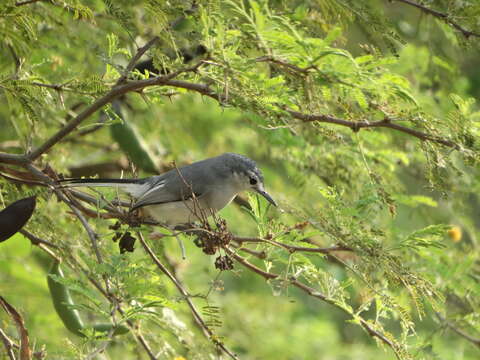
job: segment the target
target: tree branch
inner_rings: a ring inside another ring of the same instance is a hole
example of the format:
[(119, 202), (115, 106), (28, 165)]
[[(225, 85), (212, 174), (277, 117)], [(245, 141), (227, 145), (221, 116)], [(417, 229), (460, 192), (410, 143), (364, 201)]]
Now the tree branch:
[[(34, 160), (47, 151), (58, 142), (71, 132), (83, 121), (89, 117), (98, 110), (123, 94), (134, 91), (140, 91), (146, 87), (164, 85), (191, 90), (216, 100), (223, 105), (227, 101), (226, 97), (215, 92), (208, 85), (173, 79), (182, 73), (189, 72), (194, 72), (206, 62), (201, 61), (195, 65), (166, 75), (141, 80), (131, 81), (125, 84), (113, 87), (107, 94), (97, 100), (69, 122), (61, 129), (31, 153), (25, 156), (23, 155), (0, 153), (0, 162), (22, 165)], [(301, 113), (290, 109), (285, 110), (294, 118), (306, 122), (318, 122), (329, 123), (347, 127), (355, 131), (365, 128), (370, 128), (379, 127), (388, 128), (411, 135), (421, 140), (434, 142), (449, 147), (459, 150), (460, 146), (454, 142), (426, 133), (393, 123), (389, 118), (383, 120), (374, 122), (358, 122), (341, 119), (327, 115), (314, 115)]]
[(14, 351), (14, 344), (12, 340), (8, 337), (4, 331), (0, 328), (0, 338), (1, 338), (6, 350), (7, 355), (10, 360), (16, 360), (15, 354)]
[(210, 328), (206, 324), (200, 315), (200, 314), (191, 300), (189, 295), (182, 285), (168, 269), (163, 265), (155, 254), (145, 241), (141, 232), (137, 232), (138, 237), (140, 242), (147, 253), (151, 258), (155, 264), (160, 270), (163, 273), (172, 281), (179, 291), (183, 296), (189, 307), (196, 321), (199, 325), (207, 337), (224, 352), (228, 355), (233, 359), (238, 359), (237, 355), (230, 350), (221, 342), (212, 335), (214, 335)]
[(30, 360), (32, 356), (31, 350), (30, 349), (28, 332), (25, 326), (24, 321), (22, 317), (19, 312), (0, 295), (0, 305), (10, 317), (11, 317), (15, 324), (20, 338), (20, 360)]
[(142, 47), (138, 49), (136, 53), (132, 58), (126, 67), (122, 75), (118, 80), (116, 84), (117, 85), (119, 85), (126, 81), (127, 78), (129, 74), (134, 68), (139, 59), (142, 57), (145, 52), (158, 42), (160, 38), (157, 36), (155, 36)]
[(317, 248), (313, 247), (311, 248), (307, 247), (295, 246), (279, 242), (278, 241), (259, 238), (245, 237), (233, 236), (232, 240), (236, 242), (241, 244), (250, 242), (251, 243), (265, 243), (274, 245), (285, 249), (292, 253), (297, 252), (307, 252), (329, 254), (332, 252), (339, 251), (352, 251), (352, 249), (346, 246), (335, 246), (324, 248)]
[(316, 122), (329, 123), (338, 125), (348, 127), (354, 131), (358, 131), (364, 128), (372, 128), (379, 127), (388, 128), (411, 135), (421, 140), (435, 142), (439, 144), (459, 150), (460, 146), (452, 141), (437, 137), (436, 136), (393, 123), (390, 119), (386, 118), (383, 120), (372, 122), (358, 122), (341, 119), (327, 115), (314, 115), (302, 113), (288, 109), (285, 110), (293, 117), (304, 122)]
[(15, 6), (19, 7), (20, 6), (32, 4), (38, 2), (49, 1), (47, 0), (27, 0), (23, 1), (19, 1), (15, 3)]
[(28, 158), (24, 155), (12, 154), (0, 152), (0, 162), (10, 164), (19, 165), (23, 165), (29, 162)]
[(427, 7), (421, 4), (411, 0), (394, 0), (399, 2), (415, 7), (419, 9), (423, 12), (427, 14), (431, 15), (443, 21), (456, 29), (461, 32), (464, 37), (468, 39), (471, 36), (480, 37), (480, 33), (477, 33), (466, 29), (460, 25), (449, 18), (448, 14), (440, 12), (436, 10)]
[(438, 319), (442, 322), (450, 329), (457, 334), (462, 337), (476, 346), (480, 348), (480, 338), (476, 338), (468, 334), (464, 331), (460, 329), (450, 322), (444, 317), (439, 313), (437, 311), (436, 315)]
[[(383, 120), (374, 122), (355, 122), (337, 118), (327, 115), (314, 115), (306, 114), (287, 109), (285, 110), (294, 118), (306, 122), (319, 122), (330, 123), (351, 128), (353, 131), (357, 131), (363, 128), (368, 128), (381, 127), (388, 128), (408, 134), (424, 141), (430, 141), (459, 150), (460, 146), (452, 141), (437, 137), (433, 135), (419, 131), (393, 123), (390, 119), (387, 118)], [(193, 83), (185, 81), (172, 79), (164, 82), (163, 85), (181, 88), (197, 92), (216, 100), (222, 104), (226, 102), (226, 97), (216, 93), (208, 86), (204, 84)]]
[[(311, 296), (333, 305), (343, 311), (348, 312), (333, 300), (328, 297), (316, 289), (312, 288), (292, 277), (286, 281), (290, 284), (296, 287)], [(253, 272), (261, 276), (266, 280), (270, 280), (280, 278), (280, 275), (275, 273), (265, 271), (252, 264), (242, 257), (237, 254), (229, 248), (224, 248), (226, 252), (242, 265)], [(398, 359), (402, 359), (401, 358), (397, 344), (389, 339), (383, 334), (375, 329), (365, 320), (357, 316), (356, 320), (358, 320), (362, 326), (370, 336), (377, 338), (393, 350)]]
[(182, 73), (196, 71), (204, 63), (201, 61), (192, 67), (185, 68), (169, 74), (152, 78), (128, 82), (123, 85), (114, 86), (109, 92), (82, 111), (82, 112), (70, 121), (61, 129), (31, 153), (26, 156), (31, 162), (39, 157), (39, 156), (47, 151), (71, 132), (82, 122), (92, 115), (97, 111), (120, 96), (129, 92), (142, 90), (142, 89), (150, 86), (167, 84), (169, 81)]

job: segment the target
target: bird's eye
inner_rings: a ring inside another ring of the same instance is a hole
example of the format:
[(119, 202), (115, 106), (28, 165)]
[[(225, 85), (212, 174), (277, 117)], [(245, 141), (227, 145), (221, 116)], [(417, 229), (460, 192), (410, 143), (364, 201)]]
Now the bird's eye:
[(257, 179), (256, 179), (252, 177), (249, 181), (251, 185), (253, 185), (257, 184)]

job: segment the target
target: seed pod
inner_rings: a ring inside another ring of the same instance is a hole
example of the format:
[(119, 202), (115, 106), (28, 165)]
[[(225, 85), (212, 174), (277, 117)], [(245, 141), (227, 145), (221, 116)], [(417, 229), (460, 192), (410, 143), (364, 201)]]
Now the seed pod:
[[(80, 316), (79, 311), (70, 307), (74, 304), (69, 291), (65, 285), (57, 281), (52, 277), (48, 275), (47, 280), (53, 304), (58, 315), (67, 329), (78, 336), (85, 337), (81, 332), (84, 326)], [(60, 278), (64, 278), (64, 275), (59, 265), (60, 265), (58, 261), (54, 261), (49, 271), (49, 275), (54, 275)]]
[(36, 202), (36, 196), (25, 198), (17, 201), (11, 204), (4, 209), (0, 213), (0, 243), (6, 240), (12, 236), (22, 228), (31, 217), (35, 208)]
[[(54, 275), (60, 278), (64, 278), (64, 275), (60, 267), (60, 263), (58, 261), (54, 261), (51, 266), (47, 280), (53, 304), (58, 315), (67, 329), (76, 335), (82, 337), (86, 337), (81, 331), (88, 327), (84, 326), (84, 325), (78, 310), (71, 308), (74, 304), (68, 289), (64, 284), (53, 279), (50, 275)], [(114, 326), (113, 324), (107, 323), (102, 323), (91, 326), (96, 332), (107, 333), (114, 327), (113, 335), (122, 335), (128, 333), (129, 329), (122, 325)]]
[(117, 142), (120, 147), (136, 166), (141, 169), (151, 173), (158, 173), (153, 156), (148, 149), (140, 134), (129, 122), (125, 121), (122, 123), (117, 123), (110, 126), (110, 132), (113, 139)]

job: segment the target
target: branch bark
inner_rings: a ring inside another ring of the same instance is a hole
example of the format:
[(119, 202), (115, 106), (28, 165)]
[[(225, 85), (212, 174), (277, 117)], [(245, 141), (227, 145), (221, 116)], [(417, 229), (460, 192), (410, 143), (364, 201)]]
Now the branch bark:
[(480, 37), (480, 33), (477, 33), (466, 29), (456, 22), (451, 19), (447, 14), (427, 7), (421, 4), (411, 0), (394, 0), (399, 2), (415, 7), (419, 9), (423, 12), (427, 14), (435, 17), (443, 21), (456, 29), (461, 32), (464, 37), (468, 39), (470, 36)]
[(310, 248), (310, 247), (295, 246), (279, 242), (274, 240), (270, 240), (259, 238), (245, 237), (233, 236), (232, 240), (240, 244), (247, 243), (265, 243), (277, 246), (285, 249), (292, 253), (297, 252), (307, 252), (327, 254), (338, 251), (352, 251), (352, 249), (346, 246), (335, 246), (323, 248), (314, 247)]
[(14, 351), (14, 344), (11, 340), (1, 328), (0, 329), (0, 338), (1, 338), (6, 350), (7, 355), (10, 360), (16, 360), (15, 354)]
[(0, 305), (12, 319), (16, 326), (20, 339), (20, 360), (31, 360), (32, 355), (29, 343), (29, 338), (27, 329), (25, 327), (24, 321), (22, 317), (19, 312), (0, 295)]
[(155, 36), (142, 47), (138, 49), (136, 53), (132, 58), (126, 67), (123, 74), (122, 75), (118, 80), (116, 84), (117, 85), (119, 85), (123, 83), (127, 78), (129, 74), (134, 68), (139, 59), (143, 56), (143, 54), (160, 40), (159, 36)]
[(327, 115), (315, 115), (302, 113), (288, 109), (285, 110), (293, 117), (304, 122), (318, 122), (335, 124), (341, 126), (348, 127), (354, 131), (358, 131), (364, 128), (373, 128), (378, 127), (389, 128), (415, 137), (424, 141), (430, 141), (459, 150), (460, 146), (452, 141), (437, 137), (430, 134), (426, 133), (394, 123), (388, 118), (380, 121), (370, 122), (358, 122), (341, 119)]
[(48, 0), (26, 0), (24, 1), (19, 1), (15, 3), (15, 6), (19, 7), (20, 6), (32, 4), (37, 2), (41, 2), (46, 1)]
[[(408, 134), (421, 140), (434, 142), (444, 146), (451, 147), (457, 150), (461, 149), (459, 145), (449, 140), (437, 137), (433, 135), (416, 130), (400, 125), (394, 123), (389, 119), (373, 122), (357, 122), (341, 119), (327, 115), (316, 115), (306, 114), (288, 109), (285, 110), (294, 118), (306, 122), (318, 122), (329, 123), (338, 125), (348, 127), (354, 131), (358, 131), (364, 128), (372, 128), (379, 127), (388, 128)], [(210, 89), (207, 85), (172, 79), (165, 82), (164, 85), (181, 88), (197, 92), (216, 100), (223, 105), (226, 101), (226, 98)]]
[(451, 330), (471, 343), (479, 348), (480, 348), (480, 338), (477, 338), (472, 336), (468, 334), (463, 330), (454, 325), (439, 313), (437, 311), (436, 315), (439, 320), (443, 323)]
[[(128, 82), (126, 84), (114, 86), (109, 92), (82, 111), (81, 113), (70, 121), (61, 129), (36, 149), (26, 156), (28, 160), (33, 161), (48, 150), (76, 128), (81, 123), (107, 104), (119, 97), (129, 92), (138, 91), (150, 86), (161, 85), (166, 85), (169, 81), (182, 73), (195, 71), (203, 64), (203, 60), (195, 65), (163, 76), (160, 76), (147, 79)], [(17, 158), (17, 163), (20, 161)], [(8, 157), (5, 157), (8, 161)]]

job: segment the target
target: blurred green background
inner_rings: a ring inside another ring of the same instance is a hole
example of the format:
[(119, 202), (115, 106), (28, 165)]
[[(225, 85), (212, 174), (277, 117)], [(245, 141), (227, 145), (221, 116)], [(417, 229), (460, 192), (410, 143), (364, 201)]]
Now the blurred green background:
[[(162, 39), (148, 54), (159, 69), (162, 64), (172, 71), (184, 68), (184, 55), (201, 42), (209, 51), (200, 58), (219, 64), (182, 77), (187, 81), (209, 84), (218, 94), (228, 92), (229, 105), (176, 87), (153, 87), (121, 97), (122, 120), (110, 107), (104, 115), (96, 113), (36, 162), (39, 167), (49, 166), (65, 176), (133, 177), (154, 175), (112, 136), (112, 127), (127, 124), (158, 171), (228, 152), (244, 154), (255, 160), (264, 173), (266, 188), (281, 206), (266, 210), (263, 201), (242, 193), (243, 200), (267, 212), (252, 214), (235, 202), (220, 212), (232, 233), (241, 237), (283, 233), (276, 240), (294, 245), (312, 246), (301, 241), (306, 236), (322, 247), (342, 244), (353, 248), (354, 252), (338, 252), (332, 257), (314, 253), (290, 253), (265, 243), (249, 245), (250, 249), (267, 254), (265, 260), (239, 252), (262, 269), (281, 274), (281, 279), (268, 281), (236, 263), (232, 271), (219, 271), (214, 267), (215, 256), (207, 256), (186, 236), (182, 236), (187, 255), (185, 260), (174, 237), (148, 241), (151, 247), (184, 284), (216, 336), (242, 359), (451, 359), (478, 359), (480, 348), (450, 327), (480, 340), (480, 273), (478, 229), (480, 225), (479, 114), (480, 75), (478, 38), (466, 39), (450, 26), (398, 1), (258, 1), (206, 1), (194, 6), (190, 2), (69, 0), (16, 6), (12, 0), (0, 6), (0, 152), (21, 153), (35, 148), (113, 85), (135, 49), (156, 34)], [(108, 277), (128, 316), (136, 325), (159, 359), (202, 359), (223, 358), (195, 324), (187, 305), (170, 281), (154, 266), (137, 241), (135, 252), (119, 255), (118, 244), (112, 241), (114, 220), (88, 219), (97, 233), (105, 265), (96, 264), (87, 235), (77, 219), (46, 187), (16, 185), (7, 179), (0, 178), (0, 202), (3, 207), (16, 200), (37, 193), (37, 208), (26, 229), (60, 247), (56, 253), (65, 259), (67, 283), (87, 325), (108, 320), (111, 307), (80, 270), (85, 269), (98, 281)], [(105, 352), (88, 357), (105, 339), (80, 339), (66, 330), (52, 306), (46, 280), (49, 258), (19, 233), (0, 245), (0, 293), (23, 314), (34, 351), (44, 348), (49, 359), (147, 359), (147, 355), (132, 335), (113, 338)], [(387, 129), (376, 128), (357, 132), (331, 124), (299, 123), (283, 113), (282, 105), (309, 113), (329, 114), (352, 121), (375, 121), (389, 114), (403, 125), (460, 143), (460, 152)], [(305, 66), (295, 47), (310, 40), (312, 54), (331, 36), (325, 51), (341, 52), (342, 56), (321, 55), (317, 72), (307, 79), (284, 68), (252, 61), (266, 50), (299, 67)], [(424, 4), (448, 13), (467, 28), (479, 29), (480, 4), (439, 1)], [(355, 314), (366, 318), (399, 343), (397, 354), (374, 339), (353, 319)], [(287, 283), (291, 275), (300, 278), (332, 299), (337, 306), (314, 298)], [(15, 327), (5, 312), (0, 312), (0, 326), (18, 343)], [(301, 39), (292, 40), (279, 24), (289, 23)], [(236, 9), (241, 6), (257, 21), (252, 26)], [(33, 83), (64, 84), (59, 92)], [(182, 26), (171, 29), (168, 24), (183, 16)], [(9, 172), (15, 166), (0, 164), (0, 173)], [(103, 125), (91, 134), (79, 135), (99, 124)], [(158, 228), (143, 227), (146, 236)], [(460, 236), (447, 231), (453, 225)], [(373, 56), (371, 60), (357, 60), (363, 56)]]

